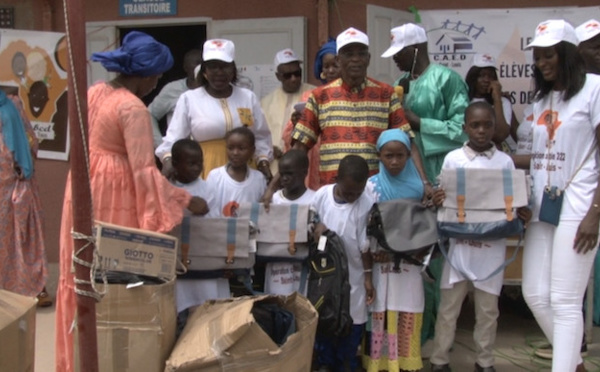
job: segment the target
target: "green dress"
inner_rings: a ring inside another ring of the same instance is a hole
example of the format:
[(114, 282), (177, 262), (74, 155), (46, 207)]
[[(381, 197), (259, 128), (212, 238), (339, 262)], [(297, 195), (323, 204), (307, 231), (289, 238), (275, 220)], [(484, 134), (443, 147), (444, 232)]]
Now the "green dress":
[(463, 130), (464, 112), (469, 103), (467, 87), (460, 75), (449, 68), (435, 64), (430, 64), (421, 76), (411, 81), (408, 93), (405, 98), (404, 107), (412, 111), (421, 118), (421, 124), (420, 131), (416, 132), (415, 141), (423, 160), (425, 171), (430, 182), (435, 183), (445, 157), (447, 153), (462, 146), (467, 139), (466, 135)]
[[(435, 64), (430, 64), (419, 78), (410, 81), (409, 89), (404, 99), (404, 108), (411, 110), (421, 119), (420, 131), (416, 131), (415, 142), (420, 152), (427, 177), (431, 183), (435, 184), (445, 157), (447, 153), (462, 146), (467, 139), (466, 135), (463, 130), (464, 118), (464, 112), (469, 103), (467, 86), (459, 74), (449, 68)], [(436, 278), (436, 283), (424, 282), (425, 300), (421, 338), (422, 343), (434, 338), (436, 315), (440, 300), (440, 281), (443, 265), (443, 258), (439, 257), (430, 261), (430, 269)], [(396, 83), (403, 78), (407, 78), (408, 74), (404, 74)]]

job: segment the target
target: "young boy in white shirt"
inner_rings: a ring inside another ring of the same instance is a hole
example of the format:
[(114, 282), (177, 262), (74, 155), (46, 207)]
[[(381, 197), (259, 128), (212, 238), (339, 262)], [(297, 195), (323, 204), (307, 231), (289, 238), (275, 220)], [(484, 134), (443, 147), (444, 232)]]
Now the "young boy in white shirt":
[[(278, 167), (282, 189), (276, 192), (273, 196), (273, 204), (291, 204), (310, 205), (316, 192), (307, 188), (304, 181), (308, 172), (309, 161), (306, 153), (302, 151), (292, 149), (284, 154), (279, 160)], [(265, 293), (281, 295), (287, 295), (299, 290), (302, 267), (302, 262), (274, 262), (266, 264), (265, 279)]]
[(367, 306), (371, 304), (376, 296), (372, 281), (372, 260), (366, 230), (368, 214), (374, 202), (370, 195), (364, 191), (369, 175), (369, 169), (367, 163), (361, 156), (349, 155), (340, 160), (336, 184), (323, 186), (315, 194), (312, 205), (318, 214), (321, 222), (315, 229), (315, 236), (317, 240), (322, 232), (326, 229), (332, 230), (342, 239), (348, 260), (349, 278), (351, 288), (350, 299), (350, 314), (353, 320), (353, 327), (349, 336), (336, 338), (318, 334), (316, 340), (317, 360), (320, 366), (328, 368), (332, 371), (359, 371), (357, 352), (367, 318)]
[[(199, 143), (190, 139), (181, 139), (174, 144), (172, 150), (172, 164), (175, 170), (175, 177), (174, 184), (186, 190), (193, 196), (197, 196), (203, 199), (206, 204), (203, 217), (214, 217), (218, 215), (216, 205), (215, 194), (209, 184), (200, 177), (203, 167), (203, 153)], [(195, 279), (191, 276), (178, 276), (176, 283), (176, 301), (178, 316), (178, 331), (182, 330), (190, 310), (210, 299), (227, 298), (230, 294), (228, 280), (224, 278), (208, 279)], [(184, 218), (203, 218), (192, 215), (187, 209), (184, 213)]]
[[(259, 202), (266, 189), (267, 181), (262, 173), (248, 166), (249, 161), (253, 158), (255, 151), (255, 135), (248, 127), (243, 126), (235, 128), (227, 133), (225, 139), (228, 164), (214, 169), (208, 175), (206, 181), (214, 191), (216, 200), (216, 208), (220, 217), (237, 217), (237, 211), (241, 203), (250, 203)], [(244, 285), (236, 278), (231, 278), (229, 282), (234, 296), (250, 294)], [(255, 264), (254, 281), (260, 289), (264, 270)]]
[(215, 192), (217, 207), (220, 216), (229, 217), (237, 217), (236, 213), (240, 203), (247, 202), (258, 202), (264, 193), (267, 185), (264, 175), (260, 172), (249, 167), (248, 163), (253, 157), (255, 150), (255, 137), (253, 132), (247, 127), (238, 127), (228, 132), (225, 136), (228, 161), (228, 164), (212, 170), (208, 175), (206, 181), (212, 187)]
[[(473, 282), (476, 320), (474, 335), (476, 354), (475, 372), (495, 372), (493, 350), (497, 330), (498, 306), (498, 298), (503, 282), (503, 271), (485, 281), (476, 281), (487, 276), (505, 261), (506, 240), (480, 241), (462, 240), (451, 238), (448, 259), (444, 264), (441, 281), (441, 298), (436, 321), (433, 351), (430, 359), (432, 372), (450, 372), (449, 359), (449, 352), (454, 340), (457, 320), (464, 299), (469, 289), (469, 281)], [(465, 123), (463, 127), (469, 139), (464, 146), (451, 152), (445, 157), (442, 169), (470, 168), (489, 169), (514, 169), (513, 160), (506, 154), (497, 150), (492, 141), (495, 128), (495, 115), (492, 106), (485, 102), (473, 102), (465, 109)], [(434, 205), (441, 206), (445, 198), (444, 189), (439, 189), (434, 192)], [(528, 208), (518, 208), (518, 217), (527, 222), (532, 217)]]

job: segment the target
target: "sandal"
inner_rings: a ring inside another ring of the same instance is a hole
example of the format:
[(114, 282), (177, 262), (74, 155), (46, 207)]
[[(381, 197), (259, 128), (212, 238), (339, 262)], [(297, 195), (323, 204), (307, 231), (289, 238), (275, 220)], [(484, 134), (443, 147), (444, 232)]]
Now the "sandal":
[(41, 308), (52, 306), (53, 303), (52, 300), (47, 292), (45, 288), (37, 295), (38, 304), (37, 302), (37, 307), (43, 307)]

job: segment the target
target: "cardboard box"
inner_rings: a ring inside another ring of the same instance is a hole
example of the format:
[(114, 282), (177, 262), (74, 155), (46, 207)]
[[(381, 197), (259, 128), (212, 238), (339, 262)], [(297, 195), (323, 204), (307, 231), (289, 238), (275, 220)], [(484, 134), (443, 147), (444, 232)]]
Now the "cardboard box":
[[(210, 301), (201, 306), (191, 315), (185, 328), (167, 362), (165, 372), (209, 371), (246, 372), (292, 372), (301, 371), (310, 372), (311, 367), (313, 347), (317, 323), (317, 312), (309, 301), (297, 293), (287, 296), (265, 296), (243, 297)], [(288, 337), (287, 341), (281, 346), (276, 345), (256, 322), (251, 313), (254, 302), (263, 301), (277, 302), (296, 316), (296, 332)]]
[(178, 239), (172, 236), (144, 230), (131, 228), (96, 221), (96, 245), (101, 258), (100, 264), (102, 270), (119, 271), (162, 278), (171, 279), (175, 277), (177, 258)]
[(30, 372), (34, 371), (35, 356), (35, 339), (36, 299), (24, 296), (0, 289), (0, 371), (23, 372)]
[(128, 289), (126, 285), (114, 284), (107, 285), (107, 293), (96, 306), (99, 372), (163, 372), (166, 361), (175, 343), (176, 317), (174, 279), (162, 285), (147, 285), (139, 286)]
[[(523, 248), (524, 250), (524, 240), (523, 240), (520, 247), (519, 251), (515, 260), (506, 267), (504, 271), (504, 285), (520, 285), (522, 280)], [(507, 239), (506, 259), (507, 260), (513, 256), (515, 250), (518, 243), (518, 238), (514, 239)]]

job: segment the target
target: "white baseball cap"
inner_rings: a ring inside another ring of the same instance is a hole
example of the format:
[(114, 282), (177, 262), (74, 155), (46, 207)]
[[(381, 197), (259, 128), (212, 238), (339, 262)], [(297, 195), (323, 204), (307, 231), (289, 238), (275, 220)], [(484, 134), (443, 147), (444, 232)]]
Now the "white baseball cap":
[(484, 68), (489, 67), (496, 68), (496, 62), (494, 57), (487, 53), (478, 53), (473, 56), (472, 65), (477, 67)]
[(534, 40), (525, 47), (528, 49), (534, 47), (547, 47), (555, 45), (562, 41), (568, 42), (575, 45), (578, 45), (578, 40), (574, 28), (567, 21), (560, 19), (562, 20), (548, 20), (540, 23), (536, 28)]
[(218, 60), (229, 63), (233, 62), (235, 55), (235, 48), (234, 44), (231, 40), (223, 39), (210, 39), (205, 42), (203, 48), (203, 61), (205, 62), (211, 60)]
[(600, 34), (600, 22), (594, 19), (591, 19), (586, 22), (580, 25), (575, 29), (576, 35), (580, 43), (588, 40)]
[(274, 59), (274, 66), (276, 70), (279, 65), (294, 62), (302, 62), (295, 52), (291, 49), (287, 48), (277, 52)]
[(369, 46), (369, 40), (367, 35), (361, 31), (354, 28), (350, 27), (338, 35), (336, 41), (336, 52), (338, 52), (345, 46), (349, 44), (355, 43), (359, 43), (364, 45)]
[(391, 46), (380, 56), (383, 58), (387, 58), (393, 56), (405, 47), (426, 42), (428, 40), (424, 29), (423, 28), (412, 23), (407, 23), (407, 24), (391, 29)]

